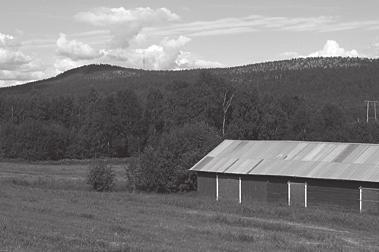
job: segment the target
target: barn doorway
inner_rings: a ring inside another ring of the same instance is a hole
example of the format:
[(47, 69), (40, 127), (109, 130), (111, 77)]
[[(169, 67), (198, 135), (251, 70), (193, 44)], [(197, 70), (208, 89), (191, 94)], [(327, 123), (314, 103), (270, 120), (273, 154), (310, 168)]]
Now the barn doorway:
[(289, 206), (298, 207), (307, 207), (307, 183), (289, 182), (288, 183), (288, 204)]

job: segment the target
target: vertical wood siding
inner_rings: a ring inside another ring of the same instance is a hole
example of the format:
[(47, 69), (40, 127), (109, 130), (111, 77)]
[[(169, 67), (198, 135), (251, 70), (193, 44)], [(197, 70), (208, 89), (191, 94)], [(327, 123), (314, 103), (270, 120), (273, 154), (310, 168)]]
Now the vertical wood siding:
[(359, 187), (348, 183), (337, 183), (333, 185), (333, 183), (326, 183), (323, 181), (315, 181), (308, 183), (308, 207), (317, 206), (321, 206), (326, 205), (333, 208), (341, 208), (350, 210), (359, 211)]
[(229, 200), (238, 202), (239, 196), (239, 177), (235, 175), (219, 174), (219, 200)]
[(363, 188), (362, 191), (362, 211), (364, 212), (375, 213), (379, 213), (379, 189), (375, 190), (367, 188)]
[[(219, 201), (225, 200), (238, 202), (239, 198), (239, 176), (241, 176), (241, 182), (242, 204), (247, 204), (261, 201), (266, 202), (271, 202), (280, 205), (287, 205), (288, 193), (287, 182), (291, 181), (291, 206), (297, 206), (304, 207), (304, 200), (305, 194), (304, 187), (304, 183), (307, 182), (307, 203), (308, 207), (323, 207), (332, 208), (355, 211), (359, 211), (359, 187), (362, 186), (363, 211), (368, 212), (379, 213), (379, 190), (370, 190), (364, 188), (375, 188), (379, 189), (379, 184), (370, 182), (346, 181), (326, 180), (268, 176), (257, 176), (226, 174), (218, 174), (219, 180)], [(212, 200), (216, 200), (216, 173), (210, 173), (198, 172), (198, 194), (207, 196)]]
[(291, 194), (290, 198), (291, 200), (291, 207), (305, 207), (305, 183), (299, 183), (291, 182)]
[(216, 176), (215, 174), (203, 173), (198, 173), (197, 176), (197, 190), (200, 195), (205, 196), (212, 198), (212, 200), (215, 200), (216, 198)]
[(255, 201), (267, 201), (267, 189), (268, 181), (267, 181), (263, 179), (262, 180), (256, 179), (250, 178), (252, 177), (244, 176), (246, 177), (242, 177), (242, 203), (251, 203)]

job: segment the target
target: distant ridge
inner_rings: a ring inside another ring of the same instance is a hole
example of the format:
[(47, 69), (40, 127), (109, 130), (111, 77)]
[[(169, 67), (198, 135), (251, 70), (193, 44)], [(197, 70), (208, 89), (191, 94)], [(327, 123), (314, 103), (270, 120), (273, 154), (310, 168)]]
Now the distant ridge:
[[(85, 65), (71, 69), (57, 75), (57, 76), (43, 80), (35, 81), (19, 85), (20, 86), (56, 80), (65, 78), (71, 75), (84, 75), (97, 74), (101, 73), (101, 76), (107, 79), (111, 78), (111, 74), (123, 77), (129, 77), (143, 72), (158, 73), (167, 73), (187, 71), (191, 72), (206, 71), (219, 73), (228, 72), (235, 74), (249, 73), (254, 72), (282, 71), (297, 70), (320, 68), (322, 69), (339, 68), (345, 68), (367, 66), (374, 64), (379, 64), (379, 59), (365, 58), (337, 57), (314, 57), (312, 58), (297, 58), (288, 60), (270, 61), (245, 65), (221, 68), (194, 69), (178, 70), (148, 70), (129, 68), (114, 65), (104, 64), (97, 64)], [(103, 75), (108, 74), (109, 76)]]

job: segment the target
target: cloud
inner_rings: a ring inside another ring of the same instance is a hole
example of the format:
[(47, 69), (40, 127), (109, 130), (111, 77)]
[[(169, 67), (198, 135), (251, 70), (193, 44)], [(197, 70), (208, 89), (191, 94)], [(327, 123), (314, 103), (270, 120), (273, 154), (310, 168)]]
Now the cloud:
[(67, 57), (73, 60), (82, 60), (98, 58), (100, 54), (90, 46), (87, 44), (74, 40), (67, 40), (67, 38), (65, 34), (61, 33), (59, 36), (58, 40), (56, 42), (57, 48), (57, 52), (59, 55)]
[(4, 70), (0, 70), (0, 80), (5, 81), (24, 81), (35, 80), (39, 79), (44, 78), (45, 75), (44, 72), (40, 71), (16, 71)]
[(185, 45), (190, 41), (190, 38), (184, 36), (180, 36), (175, 39), (163, 38), (160, 43), (151, 45), (145, 48), (140, 48), (132, 50), (124, 49), (120, 49), (104, 50), (105, 59), (121, 62), (120, 63), (125, 66), (132, 67), (155, 70), (182, 69), (195, 68), (215, 67), (219, 67), (222, 65), (217, 62), (203, 60), (184, 50)]
[[(59, 47), (67, 49), (64, 52), (60, 51), (61, 58), (56, 59), (54, 66), (56, 73), (59, 73), (82, 65), (94, 63), (104, 63), (115, 64), (127, 67), (155, 70), (169, 70), (195, 68), (218, 67), (223, 66), (217, 62), (204, 60), (185, 50), (186, 44), (190, 42), (190, 38), (183, 36), (179, 36), (176, 38), (170, 38), (166, 37), (157, 43), (150, 44), (144, 48), (116, 48), (102, 49), (97, 52), (97, 57), (91, 59), (83, 57), (73, 57), (73, 51), (83, 51), (81, 50), (74, 50), (71, 48), (77, 48), (77, 44), (81, 42), (69, 43), (64, 35), (61, 34), (61, 39), (65, 43), (60, 43), (66, 46)], [(138, 40), (144, 40), (144, 36), (140, 36)]]
[(284, 52), (280, 54), (283, 57), (287, 59), (294, 58), (303, 57), (305, 56), (301, 56), (298, 52), (292, 51), (287, 51), (289, 52)]
[(323, 48), (319, 50), (308, 55), (308, 57), (334, 57), (338, 56), (343, 57), (359, 57), (359, 53), (354, 49), (350, 50), (346, 50), (339, 45), (336, 41), (332, 40), (327, 40)]
[(183, 69), (202, 68), (210, 68), (223, 67), (223, 64), (220, 63), (215, 61), (211, 61), (200, 59), (196, 57), (192, 54), (189, 52), (181, 52), (175, 62), (176, 62), (177, 66), (178, 66), (177, 69)]
[(16, 69), (8, 70), (0, 69), (0, 86), (4, 87), (5, 86), (9, 86), (16, 85), (31, 81), (43, 79), (48, 77), (51, 75), (45, 69), (42, 65), (37, 62), (33, 61), (30, 62), (30, 63), (23, 65)]
[(19, 85), (24, 83), (24, 81), (12, 81), (4, 80), (0, 79), (0, 85), (1, 89), (3, 87), (7, 87), (12, 86)]
[(13, 44), (12, 42), (14, 41), (14, 37), (10, 35), (6, 34), (4, 34), (0, 33), (0, 47), (10, 46), (8, 45)]
[[(112, 27), (119, 27), (119, 29), (113, 28), (113, 36), (117, 36), (116, 32), (123, 32), (127, 35), (130, 33), (125, 40), (128, 41), (137, 34), (145, 34), (151, 36), (156, 36), (169, 37), (182, 35), (189, 37), (227, 35), (241, 33), (248, 33), (264, 31), (310, 32), (335, 32), (351, 30), (366, 30), (368, 31), (379, 30), (379, 20), (341, 21), (339, 17), (327, 16), (301, 17), (270, 16), (262, 15), (251, 15), (243, 17), (230, 17), (212, 20), (189, 22), (178, 22), (172, 23), (173, 20), (178, 21), (180, 16), (174, 14), (174, 18), (167, 20), (148, 25), (136, 25), (135, 21), (121, 25), (116, 21), (122, 18), (110, 18), (111, 15), (105, 15), (109, 18), (103, 18), (103, 20), (108, 20), (102, 25), (100, 19), (96, 19), (88, 17), (84, 18), (87, 14), (82, 17), (83, 13), (93, 13), (91, 12), (84, 12), (76, 15), (77, 19), (94, 25), (108, 27), (108, 29), (89, 32), (82, 35), (110, 36), (108, 30)], [(127, 27), (126, 31), (122, 31), (122, 27)], [(111, 9), (106, 9), (109, 13)], [(129, 11), (122, 8), (125, 12)], [(135, 24), (135, 29), (132, 28)]]
[(371, 31), (374, 30), (379, 30), (379, 20), (364, 20), (348, 22), (342, 21), (337, 17), (326, 16), (304, 17), (264, 16), (266, 15), (251, 15), (243, 17), (231, 17), (205, 21), (198, 21), (186, 23), (180, 23), (168, 25), (161, 27), (152, 27), (144, 29), (144, 32), (152, 35), (171, 36), (183, 35), (192, 37), (197, 36), (206, 36), (225, 35), (239, 33), (247, 33), (263, 31), (276, 31), (299, 32), (336, 32), (341, 31), (362, 29)]
[(283, 57), (287, 59), (290, 58), (297, 58), (318, 57), (360, 57), (364, 56), (357, 52), (359, 51), (354, 49), (350, 50), (346, 50), (339, 45), (335, 40), (327, 40), (323, 47), (321, 49), (311, 53), (305, 56), (297, 52), (293, 51), (286, 52), (279, 54)]
[(177, 68), (177, 61), (176, 61), (181, 53), (181, 49), (185, 46), (184, 45), (190, 41), (190, 39), (183, 36), (181, 36), (176, 39), (170, 39), (166, 38), (161, 41), (159, 45), (152, 45), (144, 49), (137, 49), (135, 52), (136, 58), (142, 60), (142, 64), (144, 68), (157, 70), (160, 69), (172, 69)]
[(116, 8), (108, 8), (102, 7), (86, 12), (81, 12), (75, 15), (75, 18), (80, 21), (93, 25), (93, 26), (104, 27), (110, 30), (112, 39), (111, 44), (113, 48), (126, 48), (129, 46), (130, 40), (136, 37), (144, 27), (148, 27), (160, 25), (169, 22), (179, 20), (179, 16), (173, 12), (166, 8), (152, 9), (148, 7), (144, 8), (126, 9), (124, 7)]
[(370, 45), (370, 49), (374, 51), (374, 55), (377, 57), (379, 56), (379, 42), (375, 42)]
[(45, 73), (41, 69), (43, 68), (43, 64), (36, 60), (32, 59), (32, 57), (23, 53), (21, 50), (21, 45), (14, 36), (6, 34), (0, 33), (0, 85), (12, 85), (27, 81), (39, 79), (45, 77)]
[(31, 58), (23, 53), (19, 51), (10, 50), (6, 48), (1, 48), (0, 46), (0, 70), (8, 70), (15, 69), (22, 65), (29, 63), (31, 60)]
[(9, 70), (14, 69), (22, 65), (29, 63), (31, 60), (31, 58), (20, 51), (18, 47), (14, 37), (10, 35), (0, 33), (0, 70)]
[(80, 66), (83, 65), (82, 63), (75, 61), (69, 58), (64, 58), (62, 59), (56, 59), (54, 66), (56, 70), (56, 74), (66, 71), (70, 69), (72, 69)]
[(185, 23), (174, 24), (163, 27), (155, 27), (146, 29), (146, 32), (156, 35), (168, 36), (182, 34), (188, 36), (206, 36), (221, 35), (239, 33), (247, 33), (268, 30), (278, 31), (283, 30), (296, 32), (301, 31), (315, 31), (326, 25), (331, 24), (336, 20), (332, 17), (327, 17), (323, 16), (315, 17), (275, 17), (259, 15), (248, 15), (250, 16), (240, 17), (225, 18), (207, 21), (200, 21)]
[(166, 8), (161, 8), (154, 10), (148, 7), (144, 8), (143, 7), (132, 9), (125, 9), (124, 7), (116, 8), (111, 8), (101, 7), (88, 12), (81, 12), (75, 15), (77, 19), (91, 24), (96, 26), (119, 25), (123, 25), (134, 22), (145, 24), (149, 25), (156, 22), (173, 21), (179, 19), (179, 16)]

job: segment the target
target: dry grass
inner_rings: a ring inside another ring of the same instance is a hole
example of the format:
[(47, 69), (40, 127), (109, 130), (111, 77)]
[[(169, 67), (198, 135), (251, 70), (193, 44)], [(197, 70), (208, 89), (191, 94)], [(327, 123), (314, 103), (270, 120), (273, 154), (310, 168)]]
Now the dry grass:
[[(111, 193), (100, 193), (89, 191), (89, 187), (84, 183), (87, 168), (84, 164), (40, 164), (0, 163), (0, 176), (6, 174), (0, 180), (0, 251), (374, 251), (379, 250), (379, 217), (372, 215), (361, 215), (356, 213), (329, 211), (318, 209), (295, 209), (270, 205), (261, 203), (253, 206), (242, 206), (229, 202), (217, 203), (200, 197), (195, 193), (163, 195), (158, 194), (130, 193), (123, 191), (123, 180), (118, 181), (118, 191)], [(118, 175), (122, 175), (122, 167), (118, 166)]]

